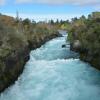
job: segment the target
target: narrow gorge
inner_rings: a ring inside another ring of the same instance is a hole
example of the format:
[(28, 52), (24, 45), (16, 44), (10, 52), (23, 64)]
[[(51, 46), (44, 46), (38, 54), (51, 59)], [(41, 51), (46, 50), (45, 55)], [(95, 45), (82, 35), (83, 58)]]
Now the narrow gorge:
[[(58, 37), (47, 42), (39, 48), (36, 49), (31, 51), (30, 56), (30, 60), (26, 63), (25, 68), (22, 74), (15, 83), (15, 84), (11, 86), (2, 93), (1, 92), (0, 99), (1, 100), (99, 100), (100, 98), (100, 72), (96, 69), (92, 67), (87, 63), (80, 61), (78, 53), (76, 53), (72, 51), (70, 51), (70, 47), (69, 43), (66, 39), (67, 36), (65, 32), (63, 32), (63, 37)], [(63, 43), (64, 44), (66, 43), (66, 48), (62, 48)]]

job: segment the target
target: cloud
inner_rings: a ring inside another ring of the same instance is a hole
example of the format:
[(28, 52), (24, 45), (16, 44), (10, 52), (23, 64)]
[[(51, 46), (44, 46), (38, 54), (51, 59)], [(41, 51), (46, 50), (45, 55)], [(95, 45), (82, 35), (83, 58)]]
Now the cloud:
[(0, 5), (4, 5), (5, 4), (5, 0), (0, 0)]
[(79, 5), (100, 5), (100, 0), (16, 0), (16, 3), (39, 3), (42, 4), (40, 3), (45, 4), (60, 5), (58, 4), (62, 5), (60, 4), (66, 4)]

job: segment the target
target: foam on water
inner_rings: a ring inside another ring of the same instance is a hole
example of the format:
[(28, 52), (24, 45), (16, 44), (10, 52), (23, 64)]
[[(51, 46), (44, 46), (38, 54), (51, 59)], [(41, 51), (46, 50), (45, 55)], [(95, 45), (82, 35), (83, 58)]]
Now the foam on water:
[[(69, 50), (69, 42), (67, 48), (63, 48), (61, 47), (65, 42), (65, 37), (61, 37), (52, 40), (48, 42), (40, 48), (37, 49), (32, 51), (30, 54), (31, 58), (30, 59), (27, 63), (25, 67), (25, 69), (23, 73), (19, 78), (14, 85), (8, 88), (5, 92), (1, 94), (0, 99), (1, 100), (100, 100), (100, 72), (93, 68), (88, 64), (81, 61), (77, 58), (78, 59), (74, 59), (72, 58), (77, 56), (79, 55)], [(69, 59), (64, 59), (64, 58), (68, 58)]]

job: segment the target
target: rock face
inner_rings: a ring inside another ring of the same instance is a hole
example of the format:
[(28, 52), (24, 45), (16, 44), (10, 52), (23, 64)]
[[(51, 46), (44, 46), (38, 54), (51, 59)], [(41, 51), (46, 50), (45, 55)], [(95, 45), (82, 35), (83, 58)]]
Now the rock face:
[(74, 40), (74, 42), (70, 44), (70, 49), (77, 52), (80, 51), (81, 51), (81, 44), (79, 40)]
[(99, 69), (100, 71), (100, 56), (97, 54), (95, 53), (94, 55), (92, 51), (87, 49), (88, 48), (83, 48), (79, 40), (74, 40), (74, 42), (70, 44), (70, 48), (71, 50), (79, 53), (80, 55), (80, 59), (91, 64), (91, 65), (97, 69)]
[(96, 54), (93, 54), (91, 51), (91, 54), (89, 50), (85, 52), (81, 52), (80, 55), (80, 59), (91, 64), (91, 65), (97, 69), (99, 69), (100, 71), (100, 56)]
[(42, 39), (38, 40), (40, 41), (31, 40), (33, 41), (28, 40), (29, 48), (31, 50), (38, 48), (46, 42), (50, 40), (51, 39), (58, 37), (62, 36), (61, 35), (61, 33), (60, 35), (58, 31), (57, 33), (47, 36), (46, 36)]
[(54, 33), (56, 34), (51, 34), (51, 35), (39, 40), (40, 41), (33, 41), (35, 40), (31, 41), (28, 41), (28, 46), (24, 46), (26, 47), (20, 49), (13, 52), (9, 55), (7, 57), (1, 58), (0, 59), (1, 59), (1, 63), (2, 63), (0, 66), (2, 65), (2, 67), (0, 67), (1, 68), (3, 69), (0, 69), (1, 73), (0, 71), (0, 92), (4, 91), (6, 88), (15, 82), (15, 79), (16, 81), (18, 77), (22, 72), (24, 68), (25, 63), (29, 60), (29, 56), (30, 50), (32, 50), (39, 47), (45, 43), (45, 42), (49, 41), (49, 40), (59, 36), (62, 36), (58, 33)]
[(0, 74), (0, 92), (1, 92), (11, 84), (14, 83), (14, 82), (22, 72), (25, 64), (29, 59), (29, 48), (27, 47), (24, 48), (16, 52), (12, 53), (13, 54), (6, 56), (8, 57), (2, 58), (0, 58), (4, 64), (2, 71)]

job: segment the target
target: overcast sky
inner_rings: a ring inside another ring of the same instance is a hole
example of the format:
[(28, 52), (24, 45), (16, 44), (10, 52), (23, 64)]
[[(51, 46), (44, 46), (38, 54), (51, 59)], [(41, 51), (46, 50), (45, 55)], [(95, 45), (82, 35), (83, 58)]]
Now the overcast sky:
[(19, 16), (23, 18), (26, 18), (27, 17), (31, 19), (40, 20), (45, 20), (52, 19), (56, 20), (57, 18), (60, 19), (66, 20), (76, 16), (79, 17), (84, 14), (84, 15), (88, 16), (87, 15), (90, 13), (94, 11), (100, 11), (100, 0), (0, 0), (0, 11), (1, 13), (13, 16), (16, 16), (16, 11), (20, 12), (19, 13)]

